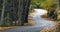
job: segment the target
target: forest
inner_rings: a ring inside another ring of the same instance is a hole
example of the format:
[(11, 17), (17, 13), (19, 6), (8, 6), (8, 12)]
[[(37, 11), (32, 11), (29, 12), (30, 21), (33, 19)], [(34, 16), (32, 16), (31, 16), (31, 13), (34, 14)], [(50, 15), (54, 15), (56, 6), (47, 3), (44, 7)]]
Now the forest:
[[(27, 24), (28, 16), (28, 12), (30, 4), (30, 0), (24, 0), (26, 1), (20, 0), (0, 0), (0, 26), (11, 26), (20, 25), (18, 26), (23, 25), (22, 23), (26, 22)], [(26, 6), (26, 7), (25, 8), (25, 6)]]
[[(17, 25), (22, 24), (20, 25), (24, 25), (21, 23), (25, 23), (26, 22), (27, 24), (28, 20), (28, 14), (32, 12), (33, 12), (34, 7), (35, 8), (39, 8), (37, 9), (41, 8), (39, 9), (45, 9), (49, 12), (48, 13), (47, 12), (48, 16), (54, 18), (56, 20), (60, 19), (56, 17), (58, 16), (56, 15), (60, 14), (56, 12), (59, 12), (56, 10), (59, 10), (59, 4), (58, 0), (0, 0), (0, 27), (1, 25), (4, 26)], [(13, 23), (14, 23), (14, 24), (13, 25)]]

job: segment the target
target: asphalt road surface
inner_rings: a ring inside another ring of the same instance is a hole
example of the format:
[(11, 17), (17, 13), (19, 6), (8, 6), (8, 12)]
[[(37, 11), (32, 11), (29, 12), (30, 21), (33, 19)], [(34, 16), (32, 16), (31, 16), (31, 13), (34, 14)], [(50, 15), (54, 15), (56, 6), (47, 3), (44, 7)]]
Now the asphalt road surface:
[(54, 25), (54, 23), (49, 21), (50, 20), (46, 20), (40, 17), (42, 15), (46, 13), (47, 13), (47, 11), (42, 9), (33, 9), (37, 12), (32, 15), (33, 20), (35, 20), (36, 24), (32, 26), (22, 26), (15, 28), (10, 29), (1, 31), (0, 32), (39, 32), (44, 28), (48, 26), (53, 27)]

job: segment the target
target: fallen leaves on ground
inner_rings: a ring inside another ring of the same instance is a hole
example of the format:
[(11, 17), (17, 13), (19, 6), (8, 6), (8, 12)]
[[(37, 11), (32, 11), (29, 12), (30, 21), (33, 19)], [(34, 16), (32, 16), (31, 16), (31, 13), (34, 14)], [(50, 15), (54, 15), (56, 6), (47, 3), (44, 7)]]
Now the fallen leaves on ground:
[(0, 27), (0, 30), (4, 30), (8, 29), (18, 27), (16, 26), (12, 26), (10, 27)]

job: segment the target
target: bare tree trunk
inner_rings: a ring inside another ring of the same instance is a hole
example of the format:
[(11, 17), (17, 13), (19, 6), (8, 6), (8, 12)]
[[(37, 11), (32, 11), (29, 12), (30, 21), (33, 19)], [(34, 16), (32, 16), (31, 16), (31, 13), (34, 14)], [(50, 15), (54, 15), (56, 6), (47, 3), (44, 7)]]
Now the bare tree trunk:
[(4, 1), (0, 0), (0, 19), (1, 21), (1, 17), (2, 9), (2, 2)]
[(18, 13), (17, 9), (18, 11), (17, 5), (18, 7), (18, 3), (17, 0), (14, 0), (13, 3), (13, 16), (15, 17), (13, 17), (15, 24), (13, 25), (16, 25), (16, 22), (18, 19), (17, 11)]
[(5, 1), (7, 0), (3, 0), (3, 4), (1, 16), (1, 20), (0, 25), (2, 25), (4, 19), (4, 15), (5, 7)]
[(28, 19), (29, 9), (31, 0), (25, 0), (27, 1), (26, 4), (25, 8), (25, 12), (24, 15), (25, 13), (24, 19), (25, 17), (24, 23), (28, 23)]
[(18, 13), (18, 25), (20, 26), (21, 25), (22, 27), (23, 23), (22, 22), (24, 21), (21, 20), (23, 9), (23, 1), (25, 0), (19, 0), (19, 4)]
[(13, 17), (14, 19), (13, 12), (13, 0), (8, 0), (10, 1), (9, 4), (9, 16), (10, 24), (12, 27), (13, 24), (13, 19), (14, 21)]
[(23, 24), (28, 22), (28, 15), (30, 3), (31, 0), (20, 0), (19, 5), (19, 11), (18, 9), (19, 14), (18, 12), (19, 18), (19, 24), (21, 25), (25, 25)]

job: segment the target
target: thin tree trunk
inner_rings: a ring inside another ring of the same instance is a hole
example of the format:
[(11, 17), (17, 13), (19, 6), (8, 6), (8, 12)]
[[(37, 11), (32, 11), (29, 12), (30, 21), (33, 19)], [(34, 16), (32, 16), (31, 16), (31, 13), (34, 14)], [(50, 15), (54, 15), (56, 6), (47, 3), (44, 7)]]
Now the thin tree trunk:
[(25, 11), (24, 14), (24, 23), (28, 23), (28, 19), (29, 9), (31, 0), (26, 0), (25, 10), (23, 11)]
[(4, 19), (4, 15), (5, 7), (5, 1), (7, 0), (3, 0), (3, 4), (1, 16), (1, 20), (0, 25), (2, 25)]
[(28, 22), (28, 15), (30, 3), (31, 0), (21, 0), (19, 3), (19, 11), (18, 9), (19, 14), (18, 12), (19, 18), (19, 24), (23, 25), (25, 25), (23, 24)]
[(25, 0), (19, 0), (19, 4), (18, 13), (18, 25), (20, 26), (21, 25), (22, 27), (23, 23), (22, 22), (24, 21), (21, 20), (23, 9), (23, 1)]
[(17, 7), (18, 5), (17, 0), (14, 0), (13, 3), (13, 13), (14, 19), (13, 17), (15, 24), (13, 25), (16, 25), (16, 22), (18, 18), (17, 16), (19, 16), (17, 14), (18, 10), (17, 12)]
[(13, 12), (13, 0), (10, 0), (9, 5), (9, 16), (10, 20), (9, 18), (10, 22), (10, 25), (13, 25), (13, 19), (14, 21), (13, 17), (14, 19)]

